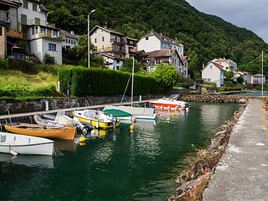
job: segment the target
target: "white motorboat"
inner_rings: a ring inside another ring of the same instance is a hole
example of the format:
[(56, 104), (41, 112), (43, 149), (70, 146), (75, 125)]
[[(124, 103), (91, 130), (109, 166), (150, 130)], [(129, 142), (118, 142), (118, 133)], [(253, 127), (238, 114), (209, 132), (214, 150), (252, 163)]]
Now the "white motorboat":
[(153, 108), (138, 107), (124, 106), (105, 106), (103, 110), (104, 112), (117, 118), (122, 121), (129, 121), (138, 120), (136, 121), (143, 120), (155, 120), (156, 116), (155, 109)]
[(164, 97), (157, 100), (150, 101), (150, 104), (157, 108), (164, 109), (172, 110), (185, 109), (190, 108), (190, 104), (186, 103), (188, 102), (180, 101), (179, 99), (179, 95), (175, 95), (168, 98)]
[(28, 136), (13, 134), (8, 133), (4, 132), (0, 132), (0, 153), (9, 153), (15, 155), (21, 154), (32, 155), (53, 155), (54, 151), (54, 141), (48, 139), (37, 137)]

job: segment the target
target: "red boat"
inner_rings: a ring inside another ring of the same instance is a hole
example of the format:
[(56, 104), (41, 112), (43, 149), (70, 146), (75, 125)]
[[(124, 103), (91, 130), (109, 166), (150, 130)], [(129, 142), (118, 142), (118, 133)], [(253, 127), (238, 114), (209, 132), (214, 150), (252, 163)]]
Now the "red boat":
[(185, 109), (190, 108), (190, 104), (189, 104), (186, 102), (178, 100), (179, 99), (179, 95), (174, 95), (168, 98), (164, 97), (160, 99), (152, 101), (149, 102), (154, 106), (154, 107), (164, 109), (172, 110)]

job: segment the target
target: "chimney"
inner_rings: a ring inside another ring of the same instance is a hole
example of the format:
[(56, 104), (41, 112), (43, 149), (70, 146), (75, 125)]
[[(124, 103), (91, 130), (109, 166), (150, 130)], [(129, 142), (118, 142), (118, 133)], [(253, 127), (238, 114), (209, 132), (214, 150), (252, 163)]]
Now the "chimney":
[(74, 35), (74, 31), (71, 31), (71, 34)]

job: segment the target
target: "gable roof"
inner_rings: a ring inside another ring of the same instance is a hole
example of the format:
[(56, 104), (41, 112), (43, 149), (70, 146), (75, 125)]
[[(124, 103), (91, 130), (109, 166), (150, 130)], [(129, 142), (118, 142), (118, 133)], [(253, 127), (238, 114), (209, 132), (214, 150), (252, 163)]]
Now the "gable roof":
[(224, 66), (221, 65), (215, 62), (210, 62), (215, 65), (218, 69), (223, 70)]
[(99, 26), (100, 25), (96, 25), (90, 32), (90, 36), (97, 28), (98, 30), (98, 28), (110, 33), (120, 36), (124, 36), (125, 35), (119, 32), (117, 32), (113, 30)]
[(177, 54), (178, 58), (182, 61), (180, 62), (183, 62), (183, 58), (181, 58), (181, 57), (176, 49), (160, 49), (162, 50), (158, 50), (150, 52), (145, 52), (142, 56), (146, 58), (156, 58), (167, 57), (171, 57), (174, 53)]
[(19, 1), (21, 0), (0, 0), (0, 4), (4, 4), (4, 5), (17, 8), (18, 7), (23, 4)]
[(61, 33), (66, 37), (74, 39), (78, 39), (79, 37), (79, 35), (73, 34), (64, 30), (60, 30)]
[(211, 64), (212, 64), (218, 69), (221, 71), (225, 71), (224, 70), (223, 68), (225, 67), (217, 63), (213, 62), (209, 62), (207, 65), (202, 71), (209, 67), (210, 65)]
[(162, 34), (163, 33), (158, 33), (154, 31), (152, 31), (146, 34), (142, 37), (141, 38), (140, 40), (147, 37), (153, 36), (153, 35), (157, 37), (161, 42), (166, 43), (172, 44), (175, 45), (180, 45), (176, 43), (176, 41), (167, 36)]

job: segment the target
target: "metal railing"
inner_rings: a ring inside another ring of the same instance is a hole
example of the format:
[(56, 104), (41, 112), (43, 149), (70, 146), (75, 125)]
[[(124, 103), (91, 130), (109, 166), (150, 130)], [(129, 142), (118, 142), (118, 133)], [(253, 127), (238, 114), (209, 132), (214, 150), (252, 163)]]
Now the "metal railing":
[(7, 23), (11, 23), (10, 22), (9, 18), (4, 16), (0, 16), (0, 21)]

